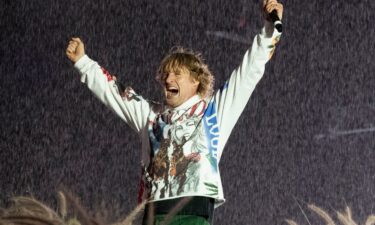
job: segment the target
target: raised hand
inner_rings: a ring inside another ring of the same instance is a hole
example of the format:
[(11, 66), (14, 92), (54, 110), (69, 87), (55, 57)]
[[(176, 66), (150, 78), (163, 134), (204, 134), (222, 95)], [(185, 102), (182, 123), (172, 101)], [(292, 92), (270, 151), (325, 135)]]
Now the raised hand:
[(282, 19), (283, 11), (283, 6), (282, 4), (277, 2), (277, 0), (263, 0), (263, 7), (264, 13), (265, 15), (267, 20), (270, 20), (269, 15), (273, 10), (276, 10), (277, 12), (277, 14), (280, 20)]
[(66, 54), (69, 59), (74, 63), (78, 61), (81, 57), (85, 55), (84, 44), (80, 39), (80, 38), (76, 37), (78, 38), (72, 38), (69, 42), (68, 46), (66, 50)]

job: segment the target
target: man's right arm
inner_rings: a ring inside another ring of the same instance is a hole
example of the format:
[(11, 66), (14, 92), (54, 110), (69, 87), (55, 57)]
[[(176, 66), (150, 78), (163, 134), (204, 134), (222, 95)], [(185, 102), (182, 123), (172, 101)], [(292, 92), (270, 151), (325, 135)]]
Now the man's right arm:
[(111, 75), (102, 67), (98, 63), (91, 59), (85, 54), (83, 42), (78, 38), (72, 38), (66, 50), (67, 57), (74, 63), (74, 67), (81, 73), (81, 82), (85, 83), (97, 98), (124, 120), (131, 127), (138, 132), (147, 124), (147, 119), (151, 109), (149, 103), (140, 96), (135, 93), (130, 87), (123, 91), (120, 91), (116, 81), (112, 75)]

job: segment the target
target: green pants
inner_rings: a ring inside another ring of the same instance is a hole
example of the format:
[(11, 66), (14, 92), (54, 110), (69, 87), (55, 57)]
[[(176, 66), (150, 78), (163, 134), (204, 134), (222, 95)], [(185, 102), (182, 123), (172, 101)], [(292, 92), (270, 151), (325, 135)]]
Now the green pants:
[(163, 223), (164, 217), (164, 215), (155, 215), (155, 223), (152, 225), (210, 225), (210, 223), (204, 218), (199, 216), (189, 215), (175, 215), (171, 221), (167, 224)]
[[(214, 199), (210, 198), (197, 196), (191, 197), (185, 197), (161, 201), (156, 202), (152, 202), (146, 205), (143, 220), (143, 225), (207, 225), (212, 225), (214, 206)], [(182, 208), (177, 211), (171, 219), (169, 213), (170, 213), (174, 210), (177, 205), (183, 203)], [(168, 215), (167, 221), (165, 221), (165, 217)]]

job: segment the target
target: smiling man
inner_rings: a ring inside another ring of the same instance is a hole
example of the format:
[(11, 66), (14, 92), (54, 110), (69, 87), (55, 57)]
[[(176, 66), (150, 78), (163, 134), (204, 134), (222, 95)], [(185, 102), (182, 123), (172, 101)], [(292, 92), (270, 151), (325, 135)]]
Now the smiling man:
[[(219, 169), (219, 163), (224, 147), (235, 124), (246, 105), (256, 85), (263, 75), (266, 63), (271, 57), (281, 34), (274, 29), (272, 23), (266, 21), (261, 33), (256, 36), (251, 47), (245, 54), (241, 63), (238, 68), (234, 70), (229, 78), (219, 90), (213, 92), (213, 76), (199, 54), (180, 48), (172, 50), (162, 61), (157, 72), (157, 79), (161, 83), (165, 98), (165, 103), (159, 104), (145, 99), (135, 93), (133, 89), (129, 87), (124, 90), (114, 77), (85, 54), (84, 45), (79, 38), (72, 38), (66, 50), (67, 55), (81, 74), (81, 81), (86, 84), (96, 97), (123, 119), (127, 124), (139, 134), (142, 142), (142, 177), (139, 194), (139, 201), (148, 200), (144, 220), (144, 224), (159, 224), (174, 207), (183, 201), (187, 204), (171, 219), (170, 224), (212, 224), (213, 209), (224, 202), (224, 198)], [(276, 0), (265, 0), (264, 5), (265, 16), (275, 9), (281, 19), (283, 8)]]
[(193, 51), (181, 48), (171, 49), (169, 54), (163, 59), (157, 73), (157, 79), (161, 84), (164, 89), (165, 97), (165, 103), (172, 107), (177, 107), (188, 100), (195, 95), (198, 95), (202, 98), (208, 97), (211, 93), (214, 79), (206, 64), (205, 65), (199, 54), (194, 53)]

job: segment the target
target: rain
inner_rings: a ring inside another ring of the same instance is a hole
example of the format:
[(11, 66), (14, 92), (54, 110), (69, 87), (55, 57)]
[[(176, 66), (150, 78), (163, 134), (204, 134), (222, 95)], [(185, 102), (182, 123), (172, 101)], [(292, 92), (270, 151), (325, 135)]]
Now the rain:
[[(118, 117), (96, 99), (80, 81), (78, 73), (65, 55), (65, 49), (71, 37), (80, 37), (85, 44), (86, 53), (113, 74), (126, 86), (130, 86), (147, 100), (163, 101), (160, 87), (155, 78), (159, 63), (171, 47), (182, 46), (200, 52), (215, 76), (215, 88), (219, 88), (239, 64), (245, 52), (251, 45), (253, 38), (262, 28), (263, 20), (260, 1), (234, 0), (181, 1), (163, 0), (85, 0), (29, 0), (2, 0), (0, 10), (0, 68), (1, 74), (0, 91), (0, 207), (7, 205), (12, 196), (32, 196), (52, 206), (56, 205), (56, 192), (62, 188), (70, 191), (81, 200), (83, 206), (91, 212), (109, 211), (109, 217), (112, 222), (130, 212), (137, 204), (137, 195), (140, 176), (141, 143), (139, 136)], [(362, 224), (370, 214), (375, 214), (375, 65), (374, 61), (375, 39), (375, 1), (283, 0), (284, 10), (282, 35), (272, 59), (267, 63), (264, 75), (258, 84), (227, 142), (219, 165), (226, 203), (214, 210), (214, 224), (251, 224), (255, 225), (282, 224), (290, 218), (300, 224), (322, 224), (323, 220), (310, 211), (307, 204), (316, 204), (334, 215), (336, 209), (342, 211), (349, 205), (356, 221)]]

